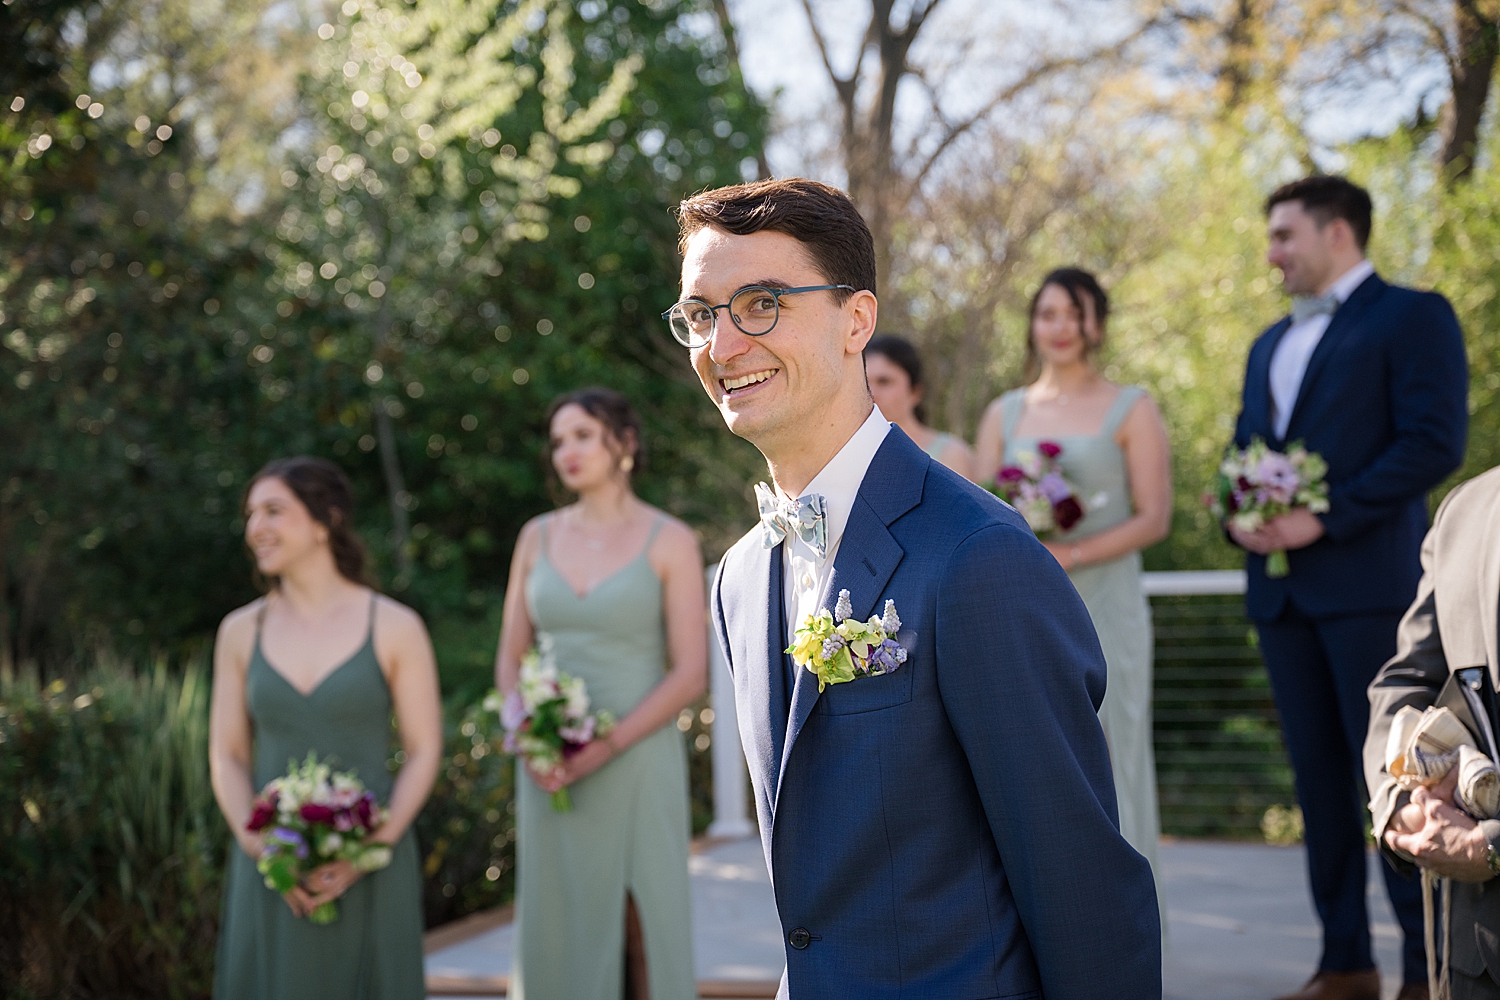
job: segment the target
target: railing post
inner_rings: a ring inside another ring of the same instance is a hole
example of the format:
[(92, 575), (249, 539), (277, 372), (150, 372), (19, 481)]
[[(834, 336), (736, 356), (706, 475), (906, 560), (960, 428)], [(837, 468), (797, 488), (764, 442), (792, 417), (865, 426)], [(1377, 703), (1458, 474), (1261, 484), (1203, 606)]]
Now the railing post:
[[(711, 763), (713, 787), (713, 819), (706, 832), (709, 836), (719, 838), (745, 838), (755, 834), (755, 825), (746, 817), (745, 800), (746, 768), (736, 718), (733, 685), (717, 636), (710, 620), (707, 624), (708, 631), (710, 706), (714, 714), (711, 732)], [(716, 567), (709, 567), (706, 572), (707, 581), (711, 589)]]

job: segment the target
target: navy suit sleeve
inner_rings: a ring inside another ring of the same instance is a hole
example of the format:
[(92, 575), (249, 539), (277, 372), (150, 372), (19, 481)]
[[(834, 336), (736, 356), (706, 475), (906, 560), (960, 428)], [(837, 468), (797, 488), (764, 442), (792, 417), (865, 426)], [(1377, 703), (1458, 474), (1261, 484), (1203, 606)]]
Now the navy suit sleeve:
[(1105, 663), (1087, 611), (1061, 567), (1030, 532), (1014, 525), (993, 525), (975, 532), (959, 545), (940, 585), (935, 641), (938, 683), (943, 705), (966, 756), (1041, 975), (1043, 994), (1050, 1000), (1097, 1000), (1102, 990), (1118, 1000), (1157, 1000), (1161, 995), (1160, 930), (1156, 890), (1148, 863), (1121, 837), (1108, 752), (1096, 713), (1105, 689)]
[(1345, 542), (1390, 517), (1396, 509), (1431, 490), (1462, 464), (1467, 432), (1467, 365), (1462, 333), (1450, 304), (1437, 294), (1415, 296), (1410, 313), (1388, 345), (1387, 364), (1394, 435), (1390, 445), (1354, 477), (1330, 488), (1330, 511), (1320, 516), (1328, 536), (1335, 542)]

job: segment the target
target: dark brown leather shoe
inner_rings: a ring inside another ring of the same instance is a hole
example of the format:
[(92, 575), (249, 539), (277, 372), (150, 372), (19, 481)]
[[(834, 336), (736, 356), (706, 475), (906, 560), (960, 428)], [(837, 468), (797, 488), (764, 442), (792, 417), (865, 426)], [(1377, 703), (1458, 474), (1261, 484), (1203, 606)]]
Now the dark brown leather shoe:
[[(1381, 981), (1377, 970), (1371, 969), (1355, 972), (1318, 972), (1299, 991), (1281, 997), (1276, 1000), (1381, 1000)], [(1424, 985), (1421, 996), (1425, 998), (1426, 990)]]
[(1426, 982), (1420, 983), (1405, 983), (1397, 996), (1395, 1000), (1430, 1000), (1429, 986)]

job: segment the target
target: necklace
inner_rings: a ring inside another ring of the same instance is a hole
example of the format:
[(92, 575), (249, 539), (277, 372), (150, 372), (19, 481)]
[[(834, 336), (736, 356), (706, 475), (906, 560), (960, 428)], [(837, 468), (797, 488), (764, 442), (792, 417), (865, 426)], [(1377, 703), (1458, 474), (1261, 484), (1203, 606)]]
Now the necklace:
[(588, 536), (575, 509), (570, 519), (574, 530), (579, 536), (580, 540), (585, 548), (593, 552), (604, 551), (607, 541), (589, 537)]

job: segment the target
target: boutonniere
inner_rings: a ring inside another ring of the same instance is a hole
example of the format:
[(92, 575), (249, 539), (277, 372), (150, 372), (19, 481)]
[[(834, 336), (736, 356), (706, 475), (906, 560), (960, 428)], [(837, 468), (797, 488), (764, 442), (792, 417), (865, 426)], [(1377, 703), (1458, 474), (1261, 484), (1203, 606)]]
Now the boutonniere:
[(794, 643), (787, 650), (797, 665), (811, 671), (818, 679), (820, 694), (828, 685), (848, 682), (857, 678), (883, 675), (894, 671), (907, 660), (907, 652), (894, 638), (902, 625), (893, 601), (886, 600), (883, 617), (871, 616), (865, 623), (854, 619), (848, 590), (841, 590), (833, 614), (825, 608), (806, 616), (796, 630)]

